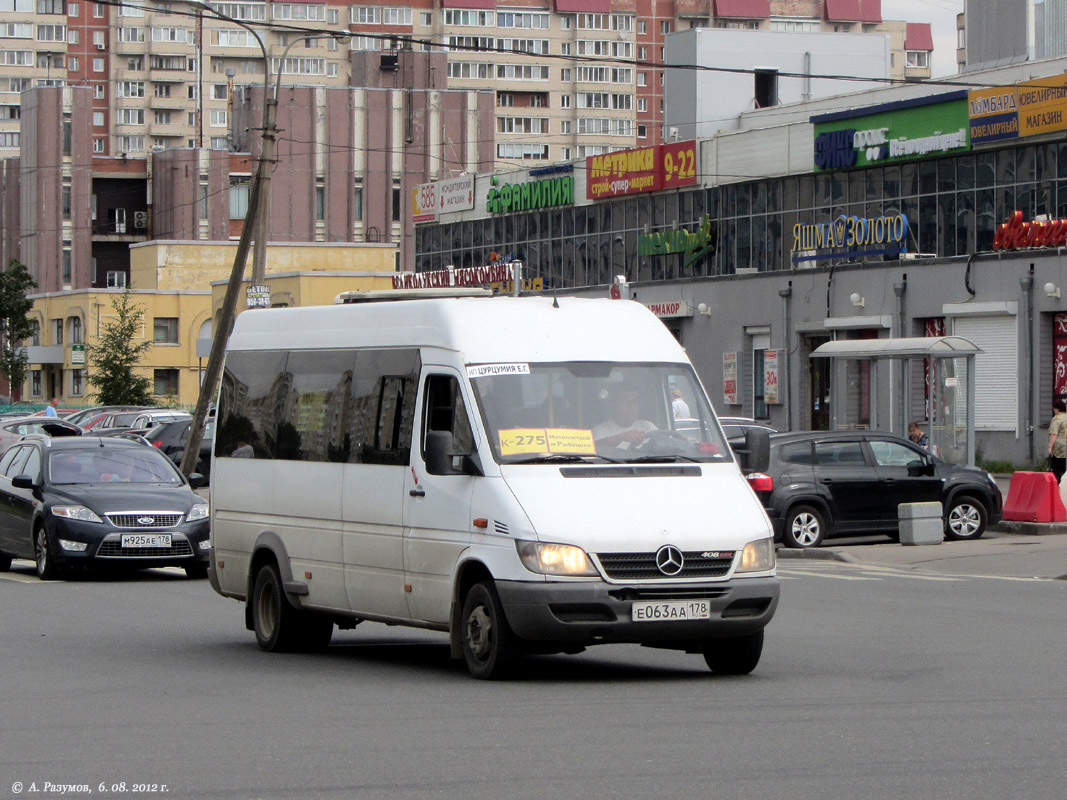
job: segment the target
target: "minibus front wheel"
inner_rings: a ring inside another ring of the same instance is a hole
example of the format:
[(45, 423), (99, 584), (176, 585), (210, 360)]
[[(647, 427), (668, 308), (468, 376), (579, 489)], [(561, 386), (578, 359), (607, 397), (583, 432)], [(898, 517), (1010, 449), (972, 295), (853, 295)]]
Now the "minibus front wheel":
[(761, 630), (744, 636), (714, 640), (706, 643), (703, 655), (708, 666), (714, 674), (729, 675), (745, 675), (751, 673), (757, 665), (762, 653), (765, 632)]
[(295, 608), (286, 596), (277, 566), (271, 562), (261, 566), (256, 576), (252, 597), (252, 617), (254, 631), (260, 648), (269, 652), (286, 652), (319, 650), (327, 647), (332, 636), (333, 624), (330, 619)]
[(504, 677), (512, 666), (516, 655), (516, 639), (509, 626), (499, 597), (491, 581), (476, 583), (466, 595), (463, 606), (461, 636), (464, 656), (470, 675), (480, 679), (495, 679)]

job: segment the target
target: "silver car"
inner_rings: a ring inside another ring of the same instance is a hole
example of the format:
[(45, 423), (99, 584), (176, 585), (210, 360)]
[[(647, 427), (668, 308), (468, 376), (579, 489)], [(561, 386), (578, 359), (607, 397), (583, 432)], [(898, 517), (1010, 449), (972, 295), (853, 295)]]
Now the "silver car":
[(28, 434), (44, 434), (50, 436), (78, 436), (84, 433), (82, 428), (61, 418), (38, 415), (10, 418), (0, 421), (0, 455)]

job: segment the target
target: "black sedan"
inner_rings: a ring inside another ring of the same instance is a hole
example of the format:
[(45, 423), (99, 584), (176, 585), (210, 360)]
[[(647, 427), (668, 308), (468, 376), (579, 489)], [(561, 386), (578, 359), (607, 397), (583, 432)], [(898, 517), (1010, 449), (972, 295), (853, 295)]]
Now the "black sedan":
[[(183, 458), (192, 422), (191, 418), (160, 423), (143, 434), (148, 441), (171, 459), (175, 464), (180, 465)], [(215, 420), (207, 419), (199, 449), (199, 457), (194, 471), (205, 476), (205, 483), (209, 479)]]
[(1002, 495), (991, 475), (983, 470), (945, 462), (906, 439), (890, 434), (864, 431), (806, 432), (771, 434), (770, 463), (766, 471), (747, 476), (766, 509), (775, 531), (775, 538), (790, 548), (816, 548), (832, 535), (878, 533), (898, 537), (898, 504), (940, 501), (944, 515), (945, 537), (952, 540), (979, 539), (988, 525), (999, 521), (1002, 513)]
[(201, 475), (192, 475), (192, 486), (158, 449), (134, 441), (90, 436), (58, 439), (32, 435), (13, 446), (0, 459), (0, 571), (9, 569), (13, 558), (34, 559), (38, 575), (43, 581), (63, 577), (72, 566), (119, 566), (131, 568), (182, 566), (190, 577), (206, 577), (210, 542), (208, 504), (192, 490), (202, 482)]

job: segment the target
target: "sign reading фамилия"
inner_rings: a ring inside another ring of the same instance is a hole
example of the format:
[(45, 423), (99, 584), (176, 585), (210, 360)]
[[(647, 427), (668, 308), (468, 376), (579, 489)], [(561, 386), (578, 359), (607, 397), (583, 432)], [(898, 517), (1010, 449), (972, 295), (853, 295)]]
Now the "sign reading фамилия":
[(811, 118), (814, 128), (814, 157), (816, 172), (868, 166), (970, 150), (967, 91), (956, 91), (929, 98), (901, 101), (863, 109), (816, 116)]
[(520, 183), (508, 183), (498, 187), (496, 175), (491, 178), (492, 186), (486, 195), (486, 211), (491, 214), (529, 211), (574, 204), (574, 180), (572, 174), (555, 175), (555, 173), (571, 173), (574, 165), (567, 164), (529, 170), (530, 180)]
[(793, 243), (791, 249), (791, 258), (794, 263), (839, 258), (852, 258), (875, 255), (899, 255), (907, 250), (908, 221), (902, 214), (872, 218), (847, 217), (843, 215), (830, 222), (809, 224), (797, 223), (793, 228)]

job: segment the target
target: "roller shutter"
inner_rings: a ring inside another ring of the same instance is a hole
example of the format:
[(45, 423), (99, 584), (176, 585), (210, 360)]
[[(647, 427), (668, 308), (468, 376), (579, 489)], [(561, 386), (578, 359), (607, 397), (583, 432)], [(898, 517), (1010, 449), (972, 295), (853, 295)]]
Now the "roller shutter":
[(1018, 392), (1019, 382), (1017, 317), (1013, 315), (954, 317), (952, 333), (970, 340), (984, 351), (975, 355), (975, 426), (977, 430), (1016, 431), (1018, 416)]

